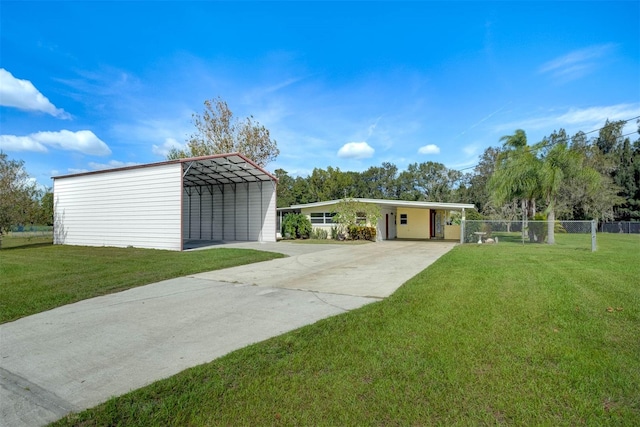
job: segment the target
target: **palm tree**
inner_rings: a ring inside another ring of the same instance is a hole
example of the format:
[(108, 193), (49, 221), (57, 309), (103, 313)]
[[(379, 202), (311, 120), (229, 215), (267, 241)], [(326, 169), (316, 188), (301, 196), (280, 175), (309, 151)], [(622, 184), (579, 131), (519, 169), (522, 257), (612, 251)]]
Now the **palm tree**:
[(504, 150), (498, 158), (495, 170), (488, 183), (489, 188), (492, 193), (493, 202), (497, 207), (517, 199), (521, 201), (523, 216), (532, 217), (536, 213), (535, 201), (541, 194), (539, 182), (540, 161), (535, 154), (535, 150), (527, 142), (526, 132), (518, 128), (513, 135), (504, 136), (499, 140), (503, 142)]
[[(535, 199), (544, 198), (547, 204), (546, 212), (547, 216), (547, 243), (555, 244), (555, 236), (554, 232), (557, 202), (560, 189), (567, 180), (576, 178), (587, 184), (589, 191), (593, 193), (599, 186), (601, 177), (597, 171), (584, 165), (585, 156), (581, 152), (569, 149), (566, 140), (560, 140), (549, 146), (549, 141), (545, 140), (533, 146), (528, 146), (525, 132), (521, 130), (516, 130), (515, 134), (502, 137), (503, 145), (505, 149), (498, 161), (495, 171), (489, 182), (489, 186), (492, 190), (495, 204), (499, 206), (514, 199), (521, 199), (523, 212), (527, 212), (529, 217), (535, 216)], [(540, 157), (536, 154), (544, 149), (544, 154)], [(535, 239), (530, 229), (530, 239)]]
[[(593, 191), (599, 186), (600, 180), (600, 174), (593, 169), (583, 165), (584, 161), (584, 157), (580, 152), (568, 149), (566, 140), (555, 144), (549, 149), (542, 159), (539, 185), (547, 203), (547, 223), (548, 227), (547, 244), (555, 244), (555, 218), (558, 195), (563, 184), (567, 180), (575, 177), (586, 183), (589, 191)], [(543, 141), (534, 147), (534, 149), (541, 149), (547, 142)]]

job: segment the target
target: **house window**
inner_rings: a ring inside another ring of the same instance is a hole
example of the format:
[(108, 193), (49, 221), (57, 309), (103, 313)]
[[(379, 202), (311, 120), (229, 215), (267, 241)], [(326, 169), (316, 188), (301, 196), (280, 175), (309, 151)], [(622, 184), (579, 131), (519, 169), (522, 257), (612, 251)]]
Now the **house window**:
[(324, 213), (312, 213), (310, 214), (311, 218), (310, 219), (312, 224), (324, 224)]
[(366, 225), (366, 213), (362, 212), (357, 212), (356, 215), (356, 224), (359, 225), (363, 226)]
[(407, 225), (408, 221), (407, 218), (407, 214), (400, 214), (400, 224), (403, 225)]
[(310, 219), (312, 224), (334, 224), (333, 217), (336, 213), (323, 212), (319, 212), (321, 213), (311, 213), (310, 215)]

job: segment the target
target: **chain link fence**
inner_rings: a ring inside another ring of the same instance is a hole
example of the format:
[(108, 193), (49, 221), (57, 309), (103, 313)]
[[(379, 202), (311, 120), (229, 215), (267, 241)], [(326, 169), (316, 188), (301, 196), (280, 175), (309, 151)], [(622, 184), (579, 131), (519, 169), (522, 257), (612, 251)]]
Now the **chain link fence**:
[(636, 234), (640, 234), (640, 222), (624, 221), (619, 221), (615, 222), (604, 222), (599, 225), (598, 230), (600, 232), (613, 233)]
[[(498, 220), (464, 220), (461, 225), (461, 243), (494, 244), (534, 244), (547, 243), (549, 230), (547, 221), (522, 220), (518, 221)], [(562, 220), (554, 222), (554, 237), (557, 244), (596, 250), (596, 233), (597, 225), (595, 221), (567, 221)]]
[(11, 237), (21, 238), (38, 237), (53, 237), (53, 226), (27, 225), (29, 226), (17, 226), (13, 227), (9, 233)]

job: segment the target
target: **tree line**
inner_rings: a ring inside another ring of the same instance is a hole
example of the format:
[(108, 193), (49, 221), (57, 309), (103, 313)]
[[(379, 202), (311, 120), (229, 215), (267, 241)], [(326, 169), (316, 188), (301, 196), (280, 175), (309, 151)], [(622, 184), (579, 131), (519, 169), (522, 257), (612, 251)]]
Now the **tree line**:
[[(529, 144), (525, 131), (520, 129), (500, 139), (501, 145), (487, 148), (472, 171), (468, 172), (447, 168), (444, 164), (430, 161), (410, 164), (402, 172), (394, 163), (385, 162), (361, 172), (345, 171), (330, 166), (325, 169), (316, 168), (306, 177), (292, 177), (283, 169), (274, 170), (278, 179), (277, 206), (283, 207), (320, 201), (355, 198), (373, 198), (397, 200), (470, 203), (475, 205), (479, 214), (490, 219), (520, 219), (524, 213), (528, 218), (546, 217), (551, 223), (554, 219), (640, 221), (640, 138), (621, 134), (627, 121), (608, 121), (593, 138), (583, 131), (569, 137), (564, 129), (554, 132), (537, 143)], [(196, 132), (188, 139), (186, 149), (170, 151), (168, 158), (172, 159), (238, 151), (263, 167), (279, 155), (276, 141), (271, 139), (269, 131), (251, 117), (238, 121), (224, 101), (218, 98), (205, 102), (205, 113), (193, 117)], [(48, 225), (53, 223), (53, 195), (50, 190), (42, 189), (26, 172), (23, 161), (11, 159), (0, 151), (0, 238), (14, 226), (31, 224)]]
[[(330, 166), (325, 169), (315, 168), (308, 177), (292, 177), (284, 169), (277, 169), (274, 174), (279, 178), (277, 204), (281, 207), (327, 200), (354, 198), (378, 198), (399, 200), (473, 203), (480, 214), (488, 218), (515, 219), (523, 214), (530, 218), (542, 215), (552, 221), (556, 219), (640, 220), (640, 139), (636, 136), (635, 142), (622, 133), (626, 121), (607, 121), (595, 137), (588, 137), (587, 133), (579, 132), (569, 138), (563, 128), (533, 144), (529, 143), (523, 129), (501, 138), (502, 145), (486, 148), (472, 172), (465, 172), (448, 168), (443, 163), (433, 162), (412, 163), (402, 172), (392, 163), (386, 162), (361, 172), (345, 171)], [(269, 131), (250, 116), (241, 121), (235, 117), (224, 100), (219, 97), (205, 102), (203, 114), (194, 114), (192, 119), (196, 131), (188, 138), (185, 150), (174, 149), (167, 157), (171, 159), (239, 151), (263, 167), (279, 155), (276, 141), (271, 139)]]
[(35, 224), (40, 225), (53, 225), (53, 193), (49, 190), (42, 189), (30, 175), (25, 170), (23, 161), (10, 159), (6, 153), (0, 152), (0, 243), (3, 234), (8, 233), (15, 226)]
[(436, 162), (411, 163), (402, 172), (392, 163), (386, 162), (361, 172), (345, 171), (332, 167), (316, 168), (306, 177), (292, 177), (283, 169), (274, 170), (278, 179), (277, 200), (278, 208), (319, 201), (349, 198), (377, 198), (399, 200), (472, 203), (485, 218), (516, 219), (521, 217), (523, 210), (529, 219), (541, 214), (552, 219), (596, 220), (640, 220), (640, 137), (633, 140), (622, 133), (626, 121), (608, 121), (596, 136), (589, 138), (585, 132), (579, 132), (569, 138), (564, 129), (554, 132), (538, 143), (530, 144), (523, 129), (501, 138), (502, 145), (487, 148), (472, 171), (464, 173)]

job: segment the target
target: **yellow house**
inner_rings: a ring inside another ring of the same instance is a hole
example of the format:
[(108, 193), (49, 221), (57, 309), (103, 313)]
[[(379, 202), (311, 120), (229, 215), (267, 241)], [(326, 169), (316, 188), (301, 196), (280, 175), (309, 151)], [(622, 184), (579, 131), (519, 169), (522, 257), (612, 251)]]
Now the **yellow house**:
[[(460, 240), (460, 225), (452, 223), (452, 212), (460, 212), (464, 218), (465, 209), (475, 209), (474, 204), (428, 202), (358, 198), (353, 200), (364, 203), (374, 204), (379, 207), (381, 214), (377, 224), (377, 240), (408, 239), (425, 239)], [(298, 212), (308, 216), (314, 228), (323, 228), (329, 232), (334, 225), (333, 216), (337, 205), (341, 200), (326, 201), (296, 205), (286, 208), (278, 209), (278, 224), (281, 224), (282, 216), (289, 212)]]

